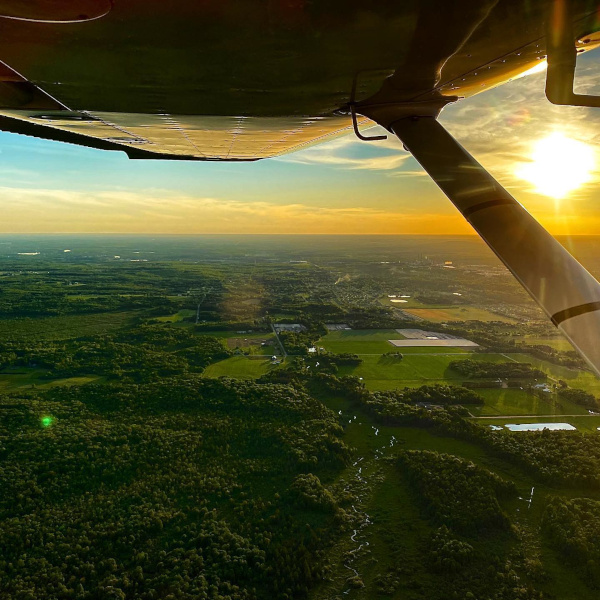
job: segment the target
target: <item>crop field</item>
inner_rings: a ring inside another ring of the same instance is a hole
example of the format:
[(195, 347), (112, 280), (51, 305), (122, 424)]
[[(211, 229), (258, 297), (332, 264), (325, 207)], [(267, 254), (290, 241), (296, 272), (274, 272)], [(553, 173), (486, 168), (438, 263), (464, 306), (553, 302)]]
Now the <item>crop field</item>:
[(320, 339), (317, 345), (332, 353), (351, 353), (361, 355), (383, 354), (388, 352), (415, 353), (459, 353), (471, 350), (455, 347), (408, 347), (398, 348), (389, 342), (389, 340), (402, 340), (406, 337), (392, 329), (370, 329), (366, 330), (334, 331), (329, 333)]
[(224, 330), (203, 330), (197, 333), (200, 335), (206, 335), (208, 336), (226, 339), (231, 338), (240, 338), (251, 340), (259, 340), (263, 340), (267, 338), (271, 338), (274, 336), (269, 332), (253, 332), (247, 333), (245, 332), (241, 333), (236, 331)]
[[(248, 351), (254, 355), (261, 355), (270, 356), (281, 352), (272, 333), (268, 332), (239, 333), (234, 331), (203, 331), (198, 335), (204, 335), (220, 338), (227, 349), (232, 350), (239, 348)], [(265, 346), (260, 345), (262, 342), (266, 342)]]
[(398, 305), (398, 307), (410, 314), (421, 318), (428, 321), (437, 322), (477, 320), (487, 322), (493, 321), (514, 322), (514, 320), (504, 316), (493, 313), (487, 310), (474, 307), (425, 308), (405, 308), (406, 305)]
[(105, 379), (103, 377), (96, 375), (72, 377), (63, 379), (51, 380), (40, 379), (40, 376), (46, 372), (44, 369), (23, 368), (12, 369), (13, 373), (5, 372), (0, 373), (0, 392), (6, 393), (19, 390), (36, 389), (40, 390), (63, 385), (83, 385), (87, 383), (99, 383)]
[(115, 331), (125, 326), (132, 321), (136, 314), (136, 312), (123, 312), (97, 313), (83, 315), (63, 316), (34, 319), (28, 318), (5, 320), (0, 320), (0, 339), (28, 339), (65, 340), (106, 333)]
[(193, 317), (196, 313), (193, 309), (183, 309), (172, 315), (160, 317), (157, 317), (156, 320), (160, 322), (165, 322), (174, 323), (182, 321), (185, 318)]
[(36, 386), (38, 389), (45, 389), (60, 386), (77, 386), (92, 383), (98, 384), (105, 383), (106, 379), (105, 377), (98, 375), (89, 375), (87, 376), (77, 376), (61, 379), (44, 382)]
[(100, 297), (102, 297), (98, 294), (81, 294), (71, 295), (71, 294), (67, 296), (68, 301), (72, 301), (85, 300), (94, 299)]
[(204, 377), (215, 378), (226, 376), (241, 379), (256, 379), (277, 367), (273, 366), (268, 358), (262, 359), (252, 359), (242, 356), (234, 356), (210, 365), (204, 370)]
[(229, 288), (220, 306), (220, 311), (224, 320), (244, 322), (252, 321), (260, 315), (260, 311), (264, 296), (264, 290), (258, 282), (252, 280), (238, 284)]
[(548, 374), (551, 380), (557, 380), (562, 379), (571, 387), (582, 389), (600, 397), (600, 379), (589, 371), (580, 370), (553, 364), (549, 362), (524, 354), (511, 354), (510, 356), (520, 362), (529, 362), (533, 367), (538, 368)]
[(394, 346), (387, 340), (394, 339), (401, 339), (404, 337), (392, 329), (369, 329), (367, 330), (346, 330), (330, 332), (319, 340), (318, 345), (328, 351), (335, 353), (374, 354), (382, 354), (388, 352), (394, 351)]
[(589, 414), (586, 409), (571, 402), (557, 398), (555, 394), (534, 395), (526, 390), (514, 389), (476, 389), (475, 391), (485, 399), (485, 405), (480, 407), (476, 406), (469, 407), (469, 411), (476, 416), (511, 415), (536, 415)]
[(565, 351), (573, 350), (573, 347), (567, 339), (560, 337), (553, 337), (549, 338), (534, 336), (515, 336), (513, 339), (517, 342), (522, 342), (531, 345), (546, 345), (558, 350)]
[[(342, 367), (338, 370), (340, 375), (353, 375), (362, 378), (367, 388), (371, 390), (387, 390), (399, 387), (410, 387), (427, 384), (450, 382), (458, 385), (465, 380), (464, 376), (449, 369), (449, 364), (460, 357), (455, 354), (422, 352), (411, 354), (404, 354), (404, 358), (400, 360), (393, 357), (373, 356), (364, 355), (362, 364), (356, 367)], [(494, 362), (506, 361), (506, 357), (500, 354), (478, 354), (476, 359)]]
[(275, 354), (279, 348), (275, 346), (276, 342), (274, 336), (263, 335), (262, 337), (258, 338), (234, 337), (225, 338), (224, 340), (228, 349), (232, 350), (238, 348), (250, 351), (251, 354), (260, 354), (269, 356)]
[(28, 387), (37, 386), (39, 376), (45, 372), (39, 369), (25, 368), (12, 369), (12, 373), (0, 372), (0, 392), (8, 392)]

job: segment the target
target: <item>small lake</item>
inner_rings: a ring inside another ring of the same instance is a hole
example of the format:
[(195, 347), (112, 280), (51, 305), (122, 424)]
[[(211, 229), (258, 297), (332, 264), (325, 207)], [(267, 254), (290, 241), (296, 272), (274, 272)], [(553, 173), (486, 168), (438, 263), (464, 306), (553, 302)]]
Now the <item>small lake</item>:
[(544, 429), (553, 430), (567, 430), (572, 431), (577, 429), (570, 424), (566, 423), (525, 423), (523, 424), (506, 424), (505, 427), (512, 431), (539, 431)]

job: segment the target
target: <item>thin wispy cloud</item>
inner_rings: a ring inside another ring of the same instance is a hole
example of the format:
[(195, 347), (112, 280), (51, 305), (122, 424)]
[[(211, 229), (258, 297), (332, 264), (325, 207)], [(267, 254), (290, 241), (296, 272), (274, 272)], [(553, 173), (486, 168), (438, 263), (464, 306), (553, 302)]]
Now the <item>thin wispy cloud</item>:
[[(305, 150), (280, 157), (276, 161), (308, 165), (317, 165), (356, 170), (391, 171), (399, 169), (410, 156), (395, 137), (390, 134), (388, 140), (369, 143), (358, 140), (353, 133), (326, 143), (311, 147)], [(368, 130), (367, 135), (379, 135), (387, 133), (381, 128), (376, 127)]]
[[(55, 232), (100, 232), (104, 231), (131, 232), (232, 233), (242, 231), (249, 233), (297, 233), (309, 231), (316, 233), (364, 233), (369, 230), (384, 233), (435, 233), (448, 226), (460, 227), (462, 223), (458, 215), (447, 215), (440, 219), (440, 215), (420, 211), (415, 205), (409, 210), (386, 210), (371, 206), (352, 206), (338, 207), (316, 206), (300, 203), (277, 204), (273, 202), (259, 201), (250, 202), (213, 198), (200, 198), (158, 191), (133, 193), (97, 192), (50, 190), (36, 190), (2, 187), (0, 191), (0, 208), (3, 214), (4, 232), (47, 231), (50, 225)], [(463, 225), (462, 232), (468, 232), (468, 227)]]

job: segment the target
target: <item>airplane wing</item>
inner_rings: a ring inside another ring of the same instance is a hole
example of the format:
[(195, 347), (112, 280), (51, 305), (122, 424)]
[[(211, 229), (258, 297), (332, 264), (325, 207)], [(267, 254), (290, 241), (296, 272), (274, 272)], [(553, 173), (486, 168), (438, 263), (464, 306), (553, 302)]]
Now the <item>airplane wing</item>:
[[(123, 150), (132, 158), (215, 160), (251, 160), (279, 156), (353, 131), (349, 103), (372, 97), (390, 74), (405, 98), (435, 94), (466, 97), (500, 84), (540, 64), (544, 55), (544, 21), (548, 0), (524, 2), (513, 0), (450, 3), (428, 0), (412, 2), (346, 0), (190, 1), (173, 4), (155, 0), (21, 0), (0, 0), (0, 126), (3, 130), (106, 149)], [(590, 34), (595, 28), (595, 12), (583, 1), (576, 16), (582, 33)], [(439, 56), (444, 58), (438, 82), (428, 75)], [(600, 35), (580, 41), (582, 51), (599, 45)], [(471, 22), (485, 16), (482, 26), (471, 32)], [(460, 49), (455, 48), (467, 29), (471, 35)], [(365, 127), (374, 124), (361, 115), (358, 125)], [(356, 99), (351, 95), (356, 82)]]
[(447, 103), (476, 94), (543, 65), (548, 53), (547, 95), (554, 103), (600, 105), (595, 98), (574, 94), (573, 79), (577, 54), (600, 46), (598, 5), (587, 0), (416, 0), (409, 2), (380, 0), (206, 0), (171, 3), (155, 0), (0, 0), (0, 129), (97, 148), (125, 151), (130, 158), (206, 160), (254, 160), (282, 155), (378, 123), (397, 135), (515, 276), (597, 372), (600, 367), (600, 286), (439, 124), (435, 118)]

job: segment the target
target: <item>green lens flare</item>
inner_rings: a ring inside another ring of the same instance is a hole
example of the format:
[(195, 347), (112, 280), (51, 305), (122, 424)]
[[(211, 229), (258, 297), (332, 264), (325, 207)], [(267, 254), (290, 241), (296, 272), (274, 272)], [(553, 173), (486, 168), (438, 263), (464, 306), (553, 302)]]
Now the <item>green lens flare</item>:
[(52, 417), (48, 416), (45, 416), (41, 418), (41, 423), (43, 427), (48, 427), (52, 424), (54, 420)]

